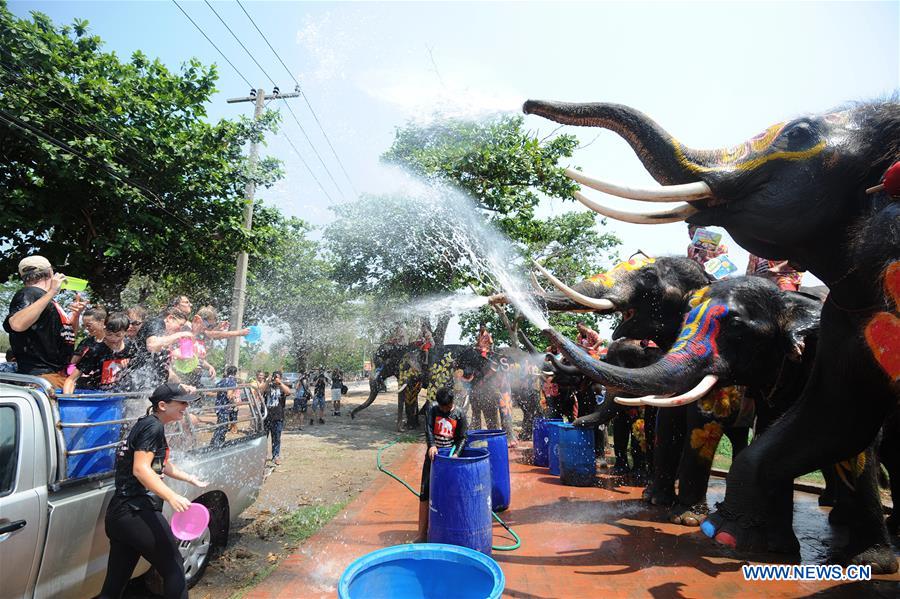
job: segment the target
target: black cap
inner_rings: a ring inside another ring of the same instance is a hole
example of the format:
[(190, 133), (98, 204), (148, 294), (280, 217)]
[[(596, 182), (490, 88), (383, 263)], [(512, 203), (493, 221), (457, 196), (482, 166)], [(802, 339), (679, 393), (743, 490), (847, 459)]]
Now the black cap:
[(187, 393), (179, 383), (166, 383), (157, 387), (149, 397), (150, 402), (154, 405), (161, 401), (168, 402), (175, 401), (188, 402), (192, 402), (200, 399), (199, 394), (193, 393)]

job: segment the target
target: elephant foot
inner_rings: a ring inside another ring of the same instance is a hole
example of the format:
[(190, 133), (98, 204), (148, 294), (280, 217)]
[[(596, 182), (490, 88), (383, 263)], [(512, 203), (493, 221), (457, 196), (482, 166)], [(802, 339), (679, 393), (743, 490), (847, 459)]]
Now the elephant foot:
[(848, 525), (852, 519), (852, 514), (846, 503), (837, 503), (831, 510), (828, 517), (829, 524), (834, 525)]
[(709, 512), (709, 508), (705, 502), (690, 506), (685, 506), (680, 504), (676, 504), (669, 513), (669, 522), (675, 524), (691, 527), (698, 527), (706, 518)]
[(649, 503), (655, 506), (670, 507), (676, 502), (676, 497), (674, 490), (668, 489), (663, 490), (653, 490), (650, 494)]
[[(895, 536), (900, 535), (900, 515), (895, 512), (886, 518), (886, 524), (889, 534)], [(899, 505), (896, 509), (900, 509)]]
[(758, 514), (729, 509), (724, 502), (719, 502), (715, 512), (710, 513), (700, 526), (701, 532), (719, 544), (741, 552), (764, 552), (799, 555), (800, 545), (790, 525), (782, 526), (774, 526), (767, 523), (765, 518)]
[(829, 559), (829, 563), (844, 565), (869, 565), (872, 569), (872, 574), (893, 574), (898, 572), (898, 560), (891, 546), (878, 544), (858, 552), (849, 549), (845, 549), (836, 553)]

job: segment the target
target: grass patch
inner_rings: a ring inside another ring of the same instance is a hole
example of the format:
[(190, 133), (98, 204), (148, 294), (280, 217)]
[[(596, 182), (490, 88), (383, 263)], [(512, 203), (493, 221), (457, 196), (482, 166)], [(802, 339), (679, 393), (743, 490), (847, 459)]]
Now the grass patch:
[(304, 506), (287, 515), (282, 523), (284, 530), (284, 535), (293, 543), (300, 543), (314, 534), (346, 506), (347, 502), (340, 502), (329, 505), (320, 505)]
[[(733, 457), (733, 449), (729, 439), (723, 435), (714, 458), (713, 467), (722, 470), (728, 470), (731, 465)], [(809, 483), (815, 483), (824, 485), (824, 478), (819, 470), (817, 470), (806, 475), (799, 477), (797, 480)]]
[[(310, 537), (331, 520), (346, 506), (348, 502), (342, 501), (335, 504), (303, 506), (292, 512), (283, 515), (267, 525), (264, 530), (257, 531), (261, 538), (276, 537), (282, 537), (287, 540), (289, 546), (294, 547)], [(256, 573), (242, 585), (240, 589), (231, 595), (228, 599), (241, 599), (249, 591), (260, 583), (274, 571), (280, 562), (280, 555), (275, 562), (270, 553), (270, 563)]]
[(261, 570), (255, 573), (253, 577), (246, 582), (241, 588), (230, 596), (229, 599), (242, 599), (248, 591), (264, 580), (267, 577), (277, 568), (278, 563), (271, 563)]

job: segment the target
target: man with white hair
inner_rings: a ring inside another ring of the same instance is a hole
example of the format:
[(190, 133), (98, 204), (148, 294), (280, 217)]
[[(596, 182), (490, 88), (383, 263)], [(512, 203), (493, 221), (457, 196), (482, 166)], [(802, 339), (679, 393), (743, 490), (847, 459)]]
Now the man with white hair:
[(56, 387), (61, 388), (66, 378), (66, 370), (74, 349), (74, 327), (84, 306), (83, 302), (75, 301), (68, 306), (73, 311), (69, 315), (54, 299), (66, 278), (63, 274), (54, 272), (50, 262), (42, 256), (32, 255), (21, 260), (18, 266), (18, 273), (25, 286), (14, 295), (10, 303), (9, 313), (3, 324), (3, 328), (9, 335), (11, 347), (17, 360), (19, 373), (40, 376)]

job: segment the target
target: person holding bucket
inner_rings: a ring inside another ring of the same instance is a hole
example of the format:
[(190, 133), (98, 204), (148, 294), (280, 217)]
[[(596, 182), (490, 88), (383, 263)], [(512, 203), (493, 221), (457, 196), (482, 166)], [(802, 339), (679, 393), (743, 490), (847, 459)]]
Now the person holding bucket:
[(419, 525), (418, 536), (415, 542), (426, 542), (427, 538), (429, 509), (431, 465), (440, 448), (456, 447), (458, 451), (465, 442), (468, 428), (468, 423), (464, 412), (454, 405), (454, 396), (451, 388), (443, 387), (436, 392), (436, 403), (429, 403), (426, 408), (426, 424), (425, 428), (427, 448), (422, 470), (418, 525)]
[(114, 494), (106, 513), (105, 528), (111, 543), (106, 576), (99, 598), (104, 599), (118, 599), (129, 581), (139, 558), (144, 557), (163, 578), (165, 598), (188, 598), (181, 554), (170, 527), (162, 513), (163, 501), (168, 502), (175, 512), (184, 512), (192, 504), (188, 499), (176, 493), (165, 484), (163, 476), (187, 482), (202, 489), (209, 484), (182, 471), (168, 460), (169, 449), (165, 434), (165, 425), (182, 419), (189, 403), (200, 399), (199, 395), (188, 393), (179, 383), (166, 383), (157, 387), (150, 396), (151, 411), (135, 423), (126, 440), (117, 453)]

